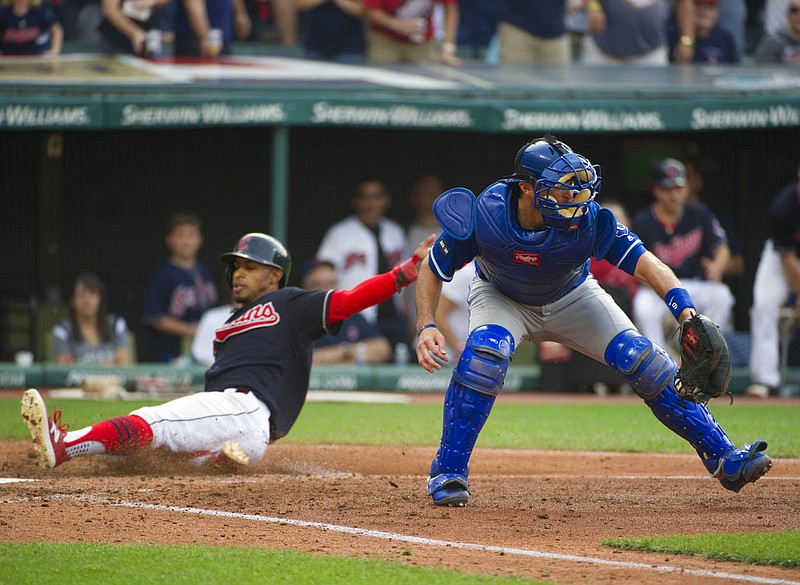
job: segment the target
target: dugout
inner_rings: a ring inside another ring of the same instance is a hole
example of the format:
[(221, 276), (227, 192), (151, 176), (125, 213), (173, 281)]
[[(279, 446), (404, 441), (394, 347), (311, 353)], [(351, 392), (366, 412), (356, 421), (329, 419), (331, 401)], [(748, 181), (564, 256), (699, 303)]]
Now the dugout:
[(297, 284), (301, 264), (312, 256), (326, 228), (349, 213), (349, 196), (358, 180), (373, 176), (385, 181), (395, 199), (389, 215), (405, 225), (412, 220), (406, 197), (416, 174), (439, 173), (446, 185), (465, 186), (476, 191), (511, 170), (514, 152), (524, 141), (550, 130), (603, 167), (602, 197), (614, 196), (633, 211), (649, 204), (649, 159), (667, 154), (699, 160), (706, 182), (704, 201), (736, 226), (746, 262), (746, 277), (730, 283), (737, 297), (736, 328), (747, 331), (752, 278), (767, 231), (766, 208), (776, 192), (792, 179), (800, 153), (800, 78), (794, 70), (778, 68), (670, 68), (542, 69), (472, 66), (457, 71), (437, 66), (376, 69), (327, 65), (270, 57), (232, 58), (223, 63), (154, 63), (137, 59), (66, 55), (46, 65), (26, 59), (9, 59), (0, 70), (0, 238), (4, 260), (0, 265), (2, 320), (0, 358), (7, 360), (19, 349), (35, 342), (35, 323), (19, 317), (49, 303), (57, 305), (68, 297), (72, 277), (83, 270), (97, 271), (107, 284), (111, 310), (126, 317), (142, 348), (141, 309), (147, 277), (166, 256), (162, 233), (169, 213), (182, 209), (196, 210), (206, 222), (206, 239), (200, 258), (223, 275), (217, 257), (247, 231), (269, 231), (285, 240), (294, 258), (293, 284)]

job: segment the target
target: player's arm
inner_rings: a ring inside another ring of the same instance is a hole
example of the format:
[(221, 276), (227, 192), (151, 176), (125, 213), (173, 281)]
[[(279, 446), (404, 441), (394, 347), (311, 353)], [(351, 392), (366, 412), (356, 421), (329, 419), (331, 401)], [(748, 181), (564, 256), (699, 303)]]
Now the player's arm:
[(336, 323), (367, 308), (385, 301), (417, 279), (420, 262), (427, 254), (428, 249), (435, 239), (435, 235), (431, 235), (419, 244), (412, 257), (403, 262), (389, 271), (367, 279), (363, 281), (350, 290), (334, 290), (331, 294), (328, 311), (328, 323)]
[(417, 324), (417, 341), (416, 352), (418, 363), (431, 374), (434, 369), (440, 369), (441, 365), (435, 360), (434, 356), (442, 360), (447, 361), (445, 338), (442, 331), (438, 329), (435, 319), (437, 313), (442, 287), (442, 281), (430, 268), (428, 258), (420, 268), (420, 274), (417, 281), (416, 290)]
[(645, 251), (638, 259), (634, 275), (638, 279), (651, 287), (665, 302), (670, 309), (679, 324), (696, 313), (693, 301), (674, 272), (651, 252)]

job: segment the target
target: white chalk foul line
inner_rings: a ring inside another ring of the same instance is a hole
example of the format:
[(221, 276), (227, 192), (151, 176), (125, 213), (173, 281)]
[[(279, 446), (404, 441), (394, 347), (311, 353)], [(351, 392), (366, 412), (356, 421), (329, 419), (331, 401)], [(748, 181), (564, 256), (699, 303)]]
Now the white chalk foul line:
[(514, 547), (508, 547), (449, 541), (327, 523), (299, 520), (192, 507), (185, 507), (114, 500), (82, 495), (77, 496), (61, 495), (61, 499), (74, 499), (115, 506), (194, 514), (198, 515), (231, 518), (307, 528), (315, 528), (335, 532), (408, 543), (498, 553), (521, 556), (591, 564), (669, 573), (678, 573), (768, 585), (800, 585), (800, 581), (762, 577), (724, 572), (692, 569), (666, 565), (654, 565), (643, 563), (616, 561), (595, 557), (554, 553)]

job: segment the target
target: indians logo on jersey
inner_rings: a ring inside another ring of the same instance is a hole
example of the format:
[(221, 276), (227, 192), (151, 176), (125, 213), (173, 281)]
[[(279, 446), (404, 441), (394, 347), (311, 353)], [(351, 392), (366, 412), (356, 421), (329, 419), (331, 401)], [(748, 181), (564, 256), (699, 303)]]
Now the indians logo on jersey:
[(275, 326), (280, 320), (280, 316), (275, 310), (272, 302), (257, 305), (251, 308), (237, 318), (216, 330), (215, 337), (216, 342), (224, 342), (230, 337), (246, 331), (262, 327)]

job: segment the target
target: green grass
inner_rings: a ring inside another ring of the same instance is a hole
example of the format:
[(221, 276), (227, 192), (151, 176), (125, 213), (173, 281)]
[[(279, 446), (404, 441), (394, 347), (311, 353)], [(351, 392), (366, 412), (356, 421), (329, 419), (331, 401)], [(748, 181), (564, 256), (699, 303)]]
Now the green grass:
[(694, 555), (716, 560), (739, 562), (762, 565), (772, 565), (790, 568), (800, 568), (800, 531), (784, 531), (767, 533), (684, 535), (615, 539), (602, 540), (602, 545), (636, 551)]
[(295, 585), (350, 585), (354, 583), (387, 583), (402, 585), (495, 585), (536, 584), (528, 579), (471, 574), (442, 569), (433, 569), (408, 566), (400, 562), (358, 559), (339, 556), (323, 556), (287, 551), (231, 547), (114, 545), (110, 544), (14, 543), (0, 543), (0, 558), (2, 562), (0, 585), (61, 585), (65, 583), (98, 584), (103, 583), (191, 585), (201, 584), (274, 585), (288, 584)]
[[(680, 453), (692, 453), (688, 444), (661, 425), (643, 404), (504, 404), (501, 395), (478, 442), (478, 447), (493, 448)], [(306, 405), (297, 423), (284, 441), (298, 443), (400, 445), (436, 445), (440, 437), (442, 410), (441, 404), (354, 404), (313, 402)], [(800, 457), (800, 406), (786, 403), (729, 405), (722, 400), (711, 404), (712, 412), (737, 445), (763, 438), (770, 442), (769, 454), (774, 457)], [(101, 419), (125, 414), (142, 405), (152, 403), (69, 400), (48, 401), (49, 406), (63, 409), (63, 420), (76, 429)], [(29, 436), (20, 416), (18, 400), (4, 399), (0, 401), (0, 439), (25, 439)]]

